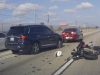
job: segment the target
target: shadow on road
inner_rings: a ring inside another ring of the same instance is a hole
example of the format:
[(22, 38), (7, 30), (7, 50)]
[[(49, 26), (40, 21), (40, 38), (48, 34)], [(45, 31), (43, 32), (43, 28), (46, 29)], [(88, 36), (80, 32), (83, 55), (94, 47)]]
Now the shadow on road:
[(8, 51), (8, 49), (1, 49), (0, 52)]

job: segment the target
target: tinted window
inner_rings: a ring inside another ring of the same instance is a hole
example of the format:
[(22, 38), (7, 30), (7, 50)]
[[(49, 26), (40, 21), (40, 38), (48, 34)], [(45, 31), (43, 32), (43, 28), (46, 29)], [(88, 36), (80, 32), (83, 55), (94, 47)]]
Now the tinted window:
[(37, 34), (51, 34), (52, 32), (49, 28), (45, 27), (40, 27), (36, 26), (38, 27), (31, 27), (30, 29), (30, 33)]
[(32, 34), (37, 33), (42, 33), (42, 28), (40, 27), (31, 27), (30, 29), (30, 33), (34, 33)]
[(77, 29), (75, 28), (68, 28), (70, 29), (65, 29), (64, 32), (69, 32), (74, 31), (72, 32), (77, 32)]
[(25, 32), (26, 30), (26, 28), (24, 27), (11, 27), (7, 35), (19, 35)]
[(43, 28), (43, 34), (52, 34), (52, 31), (48, 28)]

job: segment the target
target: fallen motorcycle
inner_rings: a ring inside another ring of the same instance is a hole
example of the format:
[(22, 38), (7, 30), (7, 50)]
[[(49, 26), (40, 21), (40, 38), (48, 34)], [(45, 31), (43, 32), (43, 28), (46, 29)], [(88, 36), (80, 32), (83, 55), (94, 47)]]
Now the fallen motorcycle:
[(77, 47), (76, 50), (74, 48), (73, 52), (71, 52), (73, 58), (76, 59), (84, 58), (90, 60), (94, 60), (98, 59), (98, 52), (91, 49), (93, 49), (93, 44), (92, 46), (86, 45), (84, 41), (82, 40)]
[[(64, 70), (70, 66), (73, 62), (79, 59), (84, 58), (90, 60), (94, 60), (98, 59), (98, 51), (93, 50), (94, 48), (93, 44), (91, 42), (91, 45), (86, 45), (84, 41), (82, 40), (77, 47), (75, 51), (75, 48), (72, 53), (71, 51), (71, 55), (73, 56), (68, 57), (66, 62), (51, 75), (61, 75), (64, 71)], [(62, 52), (61, 51), (57, 51), (56, 54), (56, 56), (61, 56)]]

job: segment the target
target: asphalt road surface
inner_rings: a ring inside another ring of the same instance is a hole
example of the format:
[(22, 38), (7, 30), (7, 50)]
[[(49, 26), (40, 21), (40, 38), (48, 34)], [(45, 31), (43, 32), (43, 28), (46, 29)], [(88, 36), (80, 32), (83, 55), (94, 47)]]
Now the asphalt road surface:
[[(54, 72), (62, 65), (67, 61), (67, 58), (72, 54), (70, 54), (73, 49), (77, 47), (76, 46), (79, 44), (76, 42), (71, 42), (67, 43), (64, 43), (64, 46), (62, 48), (58, 49), (54, 49), (52, 50), (48, 49), (48, 51), (44, 51), (36, 55), (16, 55), (11, 53), (11, 51), (7, 51), (2, 53), (0, 53), (0, 75), (50, 75)], [(100, 58), (99, 56), (98, 60), (87, 60), (83, 59), (76, 61), (69, 66), (62, 74), (63, 75), (100, 75), (100, 68), (99, 66), (100, 62)], [(85, 37), (84, 40), (86, 43), (90, 43), (88, 42), (93, 41), (95, 45), (96, 45), (100, 46), (100, 40), (99, 42), (100, 35), (99, 31), (98, 33), (93, 34)], [(62, 55), (61, 57), (57, 57), (55, 56), (55, 52), (59, 50), (61, 50), (63, 54)]]
[[(62, 75), (100, 75), (100, 65), (99, 67), (100, 63), (100, 55), (99, 58), (96, 60), (89, 60), (81, 59), (77, 61), (74, 62), (70, 67), (66, 69)], [(95, 46), (99, 46), (100, 48), (100, 33), (96, 34), (95, 35), (91, 37), (88, 37), (84, 40), (87, 41), (91, 41), (92, 40), (93, 41)]]

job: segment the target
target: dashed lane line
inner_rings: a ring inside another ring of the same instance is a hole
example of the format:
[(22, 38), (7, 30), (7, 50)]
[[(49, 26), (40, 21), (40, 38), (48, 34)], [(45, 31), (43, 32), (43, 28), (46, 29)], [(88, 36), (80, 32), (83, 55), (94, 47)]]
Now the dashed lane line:
[(74, 59), (73, 58), (67, 62), (55, 72), (51, 75), (61, 75), (61, 74), (70, 64), (74, 62)]

